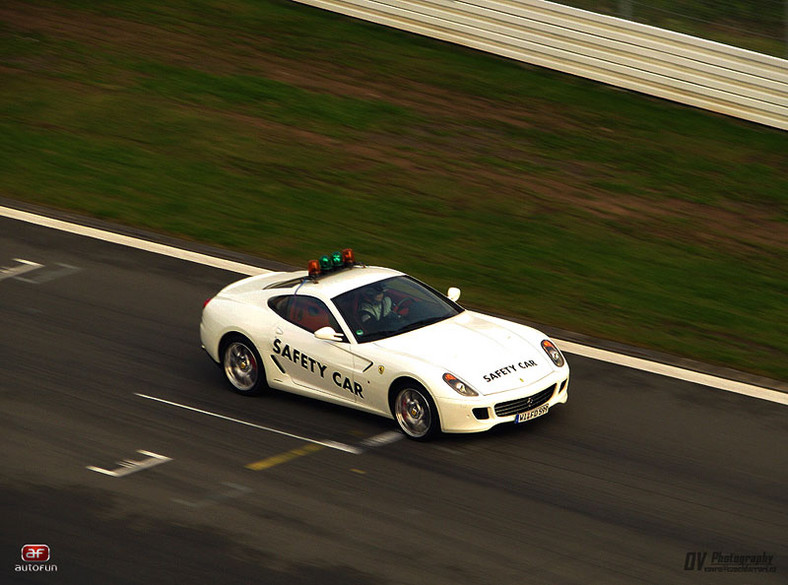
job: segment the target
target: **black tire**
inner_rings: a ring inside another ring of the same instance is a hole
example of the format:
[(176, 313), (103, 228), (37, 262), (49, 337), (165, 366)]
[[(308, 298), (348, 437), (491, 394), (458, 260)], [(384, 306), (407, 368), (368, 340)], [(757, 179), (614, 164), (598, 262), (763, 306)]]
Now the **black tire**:
[(234, 335), (226, 340), (222, 345), (221, 358), (221, 367), (227, 381), (235, 392), (246, 396), (258, 395), (268, 388), (264, 368), (259, 353), (251, 342), (245, 337), (241, 335)]
[(438, 412), (433, 399), (423, 386), (413, 381), (409, 381), (400, 385), (394, 393), (392, 405), (392, 413), (400, 428), (408, 438), (418, 441), (428, 441), (440, 432), (440, 422)]

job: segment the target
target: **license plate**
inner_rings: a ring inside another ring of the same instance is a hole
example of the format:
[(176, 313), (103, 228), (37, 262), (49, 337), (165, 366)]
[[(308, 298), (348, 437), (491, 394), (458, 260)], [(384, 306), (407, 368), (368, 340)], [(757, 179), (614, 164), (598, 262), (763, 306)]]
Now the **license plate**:
[(550, 407), (546, 404), (531, 410), (516, 415), (515, 423), (520, 423), (528, 421), (543, 415), (547, 413)]

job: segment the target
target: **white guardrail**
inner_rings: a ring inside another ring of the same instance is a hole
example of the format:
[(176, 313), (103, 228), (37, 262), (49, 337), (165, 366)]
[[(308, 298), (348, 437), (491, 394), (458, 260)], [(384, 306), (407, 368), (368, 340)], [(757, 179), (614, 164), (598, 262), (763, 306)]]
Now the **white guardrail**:
[(563, 72), (778, 128), (788, 131), (788, 60), (778, 58), (610, 16), (602, 15), (541, 0), (295, 0), (301, 3)]

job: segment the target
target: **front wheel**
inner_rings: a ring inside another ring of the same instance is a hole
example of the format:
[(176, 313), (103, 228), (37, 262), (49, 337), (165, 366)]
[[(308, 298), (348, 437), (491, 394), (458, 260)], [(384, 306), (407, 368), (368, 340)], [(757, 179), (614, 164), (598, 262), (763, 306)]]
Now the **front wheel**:
[(222, 366), (225, 377), (235, 391), (244, 395), (257, 395), (266, 388), (265, 374), (259, 354), (253, 344), (243, 336), (237, 336), (230, 339), (224, 346), (222, 354)]
[(401, 388), (397, 393), (394, 400), (394, 415), (402, 431), (410, 438), (415, 440), (424, 441), (434, 436), (440, 430), (440, 425), (438, 413), (434, 403), (428, 392), (421, 386), (414, 384), (408, 384)]

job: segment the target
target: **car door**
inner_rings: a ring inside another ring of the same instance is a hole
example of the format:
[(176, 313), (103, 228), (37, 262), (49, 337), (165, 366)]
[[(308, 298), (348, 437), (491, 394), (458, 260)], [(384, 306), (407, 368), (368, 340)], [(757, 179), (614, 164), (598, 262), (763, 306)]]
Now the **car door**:
[(330, 326), (336, 331), (342, 331), (336, 319), (322, 300), (308, 295), (288, 295), (274, 301), (271, 306), (282, 318), (275, 326), (271, 358), (276, 365), (291, 381), (293, 390), (301, 394), (314, 393), (339, 402), (355, 402), (362, 389), (354, 380), (354, 359), (349, 342), (335, 342), (316, 339), (314, 332), (323, 327)]

